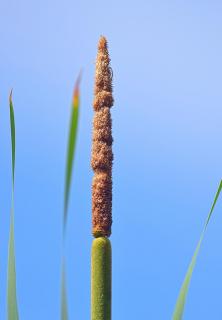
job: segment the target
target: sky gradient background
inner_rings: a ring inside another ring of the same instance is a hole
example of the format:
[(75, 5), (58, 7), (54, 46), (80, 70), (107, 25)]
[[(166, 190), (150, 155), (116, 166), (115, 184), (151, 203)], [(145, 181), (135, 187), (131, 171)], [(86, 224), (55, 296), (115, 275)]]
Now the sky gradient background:
[[(67, 243), (66, 247), (69, 306), (70, 319), (90, 319), (91, 189), (92, 172), (90, 165), (94, 65), (99, 37), (102, 33), (108, 38), (113, 74), (115, 104), (112, 111), (114, 144), (113, 193), (113, 234), (111, 238), (113, 250), (113, 320), (140, 319), (163, 320), (171, 318), (179, 289), (222, 175), (222, 124), (222, 41), (222, 1), (167, 1), (161, 0), (115, 1), (0, 0), (0, 7), (0, 245), (0, 320), (6, 319), (6, 283), (7, 249), (11, 192), (11, 164), (8, 96), (12, 86), (15, 112), (17, 141), (15, 187), (15, 229), (18, 300), (21, 320), (60, 319), (60, 272), (62, 233), (62, 218), (65, 160), (72, 91), (79, 69), (84, 68), (81, 86), (81, 112), (69, 214)], [(222, 199), (219, 200), (206, 235), (192, 280), (184, 319), (197, 320), (221, 319), (222, 265)]]

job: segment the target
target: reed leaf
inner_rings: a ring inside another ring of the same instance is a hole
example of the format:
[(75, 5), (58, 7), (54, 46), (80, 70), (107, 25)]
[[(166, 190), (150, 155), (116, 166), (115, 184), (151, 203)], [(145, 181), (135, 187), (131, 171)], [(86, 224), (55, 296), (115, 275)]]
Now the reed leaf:
[[(64, 203), (63, 227), (63, 243), (65, 240), (66, 226), (67, 220), (68, 206), (70, 190), (72, 174), (73, 167), (73, 163), (75, 152), (76, 141), (79, 116), (79, 104), (80, 100), (79, 93), (79, 88), (81, 77), (81, 71), (75, 84), (72, 103), (70, 123), (67, 153), (66, 168), (65, 184)], [(66, 278), (65, 257), (63, 252), (62, 270), (61, 287), (61, 320), (68, 320), (68, 305), (67, 301), (66, 282)]]
[(15, 255), (15, 251), (14, 228), (14, 183), (15, 161), (15, 127), (14, 112), (12, 98), (12, 90), (9, 97), (10, 115), (11, 138), (12, 167), (12, 199), (11, 206), (10, 227), (10, 231), (8, 251), (8, 263), (7, 286), (7, 302), (8, 320), (18, 320), (19, 318), (17, 299), (16, 288), (16, 272)]
[(61, 292), (61, 319), (64, 320), (68, 320), (68, 313), (67, 300), (66, 283), (66, 273), (65, 264), (65, 260), (63, 260), (62, 267), (62, 275)]
[(215, 206), (221, 191), (222, 187), (222, 180), (221, 180), (217, 191), (212, 205), (210, 211), (208, 215), (202, 232), (199, 240), (188, 268), (183, 282), (179, 293), (174, 311), (172, 319), (175, 320), (181, 320), (183, 317), (184, 309), (190, 283), (193, 272), (196, 262), (197, 258), (201, 245), (205, 233), (209, 222), (213, 212)]
[(79, 112), (79, 86), (81, 77), (81, 73), (80, 73), (75, 85), (72, 103), (69, 134), (68, 141), (66, 168), (65, 184), (64, 203), (64, 224), (63, 226), (65, 230), (67, 218), (68, 206), (70, 190), (71, 180), (72, 176), (73, 162), (75, 151), (78, 124)]

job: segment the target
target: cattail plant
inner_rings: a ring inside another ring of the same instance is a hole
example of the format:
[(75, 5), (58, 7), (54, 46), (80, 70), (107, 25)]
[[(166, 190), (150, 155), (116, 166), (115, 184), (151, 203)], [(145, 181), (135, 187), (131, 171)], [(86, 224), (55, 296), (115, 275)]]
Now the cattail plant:
[(93, 121), (92, 155), (91, 164), (94, 174), (92, 185), (92, 233), (95, 238), (92, 243), (91, 264), (91, 320), (111, 320), (111, 244), (108, 238), (111, 234), (112, 216), (112, 164), (113, 160), (112, 145), (112, 123), (110, 109), (113, 105), (112, 88), (112, 71), (110, 67), (110, 61), (107, 42), (106, 38), (102, 36), (99, 41), (96, 63), (94, 97), (93, 105), (95, 113)]
[[(108, 47), (106, 38), (102, 36), (99, 41), (97, 58), (96, 63), (94, 97), (93, 105), (95, 113), (93, 121), (92, 154), (91, 163), (94, 174), (92, 185), (92, 233), (95, 238), (92, 243), (91, 262), (91, 320), (111, 320), (111, 308), (112, 260), (111, 243), (109, 239), (111, 234), (112, 218), (112, 166), (113, 160), (112, 145), (113, 141), (112, 136), (112, 123), (110, 109), (113, 105), (112, 86), (112, 70), (110, 66), (110, 60), (108, 52)], [(61, 320), (68, 320), (68, 313), (66, 287), (65, 258), (64, 250), (65, 246), (65, 239), (71, 181), (75, 151), (79, 114), (80, 96), (79, 92), (80, 76), (79, 76), (74, 89), (70, 121), (70, 126), (67, 153), (65, 185), (64, 200), (63, 231), (63, 250), (61, 292)], [(14, 227), (14, 187), (15, 165), (15, 141), (16, 143), (14, 111), (11, 92), (9, 100), (10, 112), (11, 142), (12, 164), (12, 196), (10, 222), (10, 230), (8, 254), (7, 305), (7, 320), (19, 320), (19, 310), (17, 301)], [(189, 289), (190, 283), (197, 259), (209, 222), (222, 189), (222, 180), (221, 180), (192, 258), (186, 273), (180, 290), (172, 317), (172, 320), (182, 320), (187, 296)]]

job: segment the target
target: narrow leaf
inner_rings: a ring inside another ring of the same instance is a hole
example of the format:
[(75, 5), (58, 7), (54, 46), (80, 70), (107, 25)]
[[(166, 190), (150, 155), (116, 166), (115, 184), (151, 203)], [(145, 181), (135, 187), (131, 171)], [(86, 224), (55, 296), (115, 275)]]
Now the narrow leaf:
[(11, 143), (12, 161), (12, 174), (13, 190), (14, 192), (14, 180), (15, 162), (15, 128), (14, 111), (12, 99), (12, 91), (11, 91), (9, 99), (10, 111), (10, 119), (11, 137)]
[(16, 290), (16, 277), (15, 256), (14, 223), (14, 182), (15, 160), (15, 128), (14, 113), (12, 99), (12, 93), (11, 91), (9, 100), (10, 110), (10, 116), (11, 138), (12, 160), (12, 201), (11, 205), (10, 228), (9, 245), (8, 250), (8, 264), (7, 287), (7, 304), (8, 316), (8, 320), (19, 320), (18, 310)]
[(221, 180), (217, 191), (214, 200), (207, 218), (202, 232), (193, 256), (192, 258), (186, 274), (182, 285), (179, 293), (174, 311), (172, 319), (175, 320), (182, 320), (184, 309), (185, 304), (188, 291), (191, 279), (196, 262), (196, 261), (201, 245), (206, 229), (212, 215), (215, 206), (221, 191), (222, 187), (222, 180)]
[[(75, 85), (74, 90), (72, 104), (70, 123), (69, 135), (68, 140), (67, 157), (66, 164), (65, 189), (64, 198), (64, 205), (63, 228), (63, 242), (65, 239), (65, 235), (67, 219), (68, 207), (69, 198), (71, 182), (73, 166), (73, 163), (75, 152), (77, 133), (79, 114), (79, 86), (81, 77), (81, 73), (80, 73)], [(63, 256), (62, 268), (61, 291), (61, 320), (68, 320), (67, 292), (66, 291), (66, 277), (65, 260), (65, 256)]]
[(74, 156), (76, 143), (77, 131), (78, 124), (79, 110), (79, 87), (81, 75), (81, 72), (77, 80), (74, 90), (71, 113), (70, 124), (68, 143), (67, 153), (66, 168), (65, 184), (64, 203), (64, 229), (65, 229), (67, 218), (68, 205), (69, 199), (71, 180), (72, 175), (73, 163)]
[(63, 260), (62, 269), (62, 275), (61, 292), (61, 319), (64, 320), (68, 320), (68, 312), (67, 301), (66, 284), (66, 277), (65, 260)]

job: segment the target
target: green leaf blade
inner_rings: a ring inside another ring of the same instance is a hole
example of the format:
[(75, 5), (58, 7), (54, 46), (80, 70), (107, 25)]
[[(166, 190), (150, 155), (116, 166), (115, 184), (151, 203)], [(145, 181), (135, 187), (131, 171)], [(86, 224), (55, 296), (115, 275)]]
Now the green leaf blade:
[(16, 271), (15, 254), (15, 250), (14, 227), (14, 183), (15, 161), (15, 129), (14, 110), (12, 100), (12, 93), (11, 91), (9, 100), (10, 110), (10, 117), (11, 139), (12, 162), (12, 200), (11, 207), (10, 226), (10, 230), (8, 250), (8, 263), (7, 286), (7, 302), (8, 320), (18, 320), (19, 318), (17, 299), (16, 288)]
[(14, 237), (14, 214), (13, 212), (11, 213), (10, 230), (9, 244), (8, 255), (8, 277), (7, 300), (8, 320), (17, 320), (19, 319), (18, 310), (17, 300), (16, 287), (16, 277), (15, 258)]
[(12, 161), (12, 173), (13, 189), (14, 187), (14, 181), (15, 163), (15, 126), (14, 111), (12, 99), (12, 89), (9, 97), (10, 115), (10, 120), (11, 138), (11, 143)]
[(75, 153), (76, 142), (77, 136), (78, 123), (79, 115), (79, 86), (81, 77), (81, 73), (77, 80), (74, 90), (72, 105), (69, 134), (68, 141), (67, 153), (66, 166), (65, 186), (64, 199), (64, 227), (65, 229), (67, 218), (68, 206), (70, 191), (71, 182), (73, 166), (73, 162)]
[(65, 262), (63, 259), (62, 270), (62, 274), (61, 291), (61, 319), (64, 320), (68, 320), (68, 313), (67, 298), (66, 281), (66, 275)]
[[(81, 77), (81, 71), (75, 85), (74, 90), (72, 104), (69, 133), (68, 142), (67, 152), (66, 167), (65, 186), (64, 199), (64, 204), (63, 227), (63, 237), (64, 245), (65, 241), (65, 236), (67, 220), (68, 209), (71, 181), (72, 178), (73, 164), (75, 153), (77, 134), (78, 125), (79, 117), (79, 109), (80, 101), (79, 88)], [(68, 305), (67, 300), (66, 279), (65, 256), (63, 255), (62, 267), (61, 288), (61, 320), (68, 320)]]
[(212, 205), (209, 213), (206, 220), (204, 227), (197, 245), (190, 263), (187, 270), (185, 277), (180, 290), (177, 300), (173, 315), (172, 320), (182, 320), (184, 311), (185, 304), (188, 292), (191, 279), (196, 263), (197, 258), (204, 236), (206, 229), (208, 225), (214, 209), (220, 194), (222, 187), (222, 180), (221, 180), (218, 188)]

